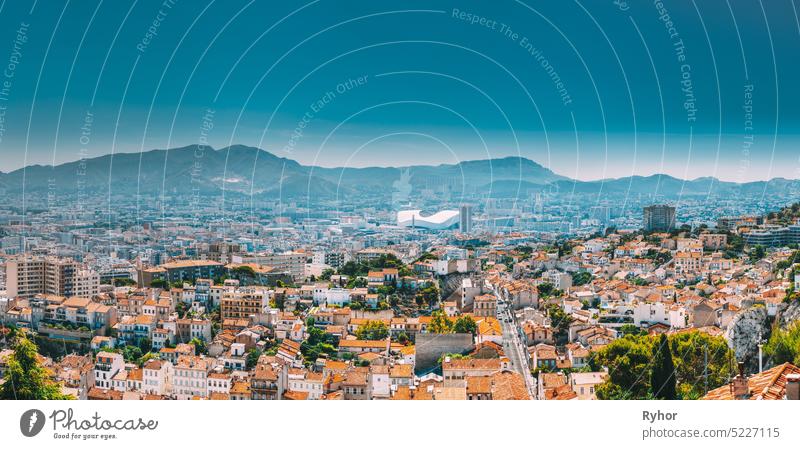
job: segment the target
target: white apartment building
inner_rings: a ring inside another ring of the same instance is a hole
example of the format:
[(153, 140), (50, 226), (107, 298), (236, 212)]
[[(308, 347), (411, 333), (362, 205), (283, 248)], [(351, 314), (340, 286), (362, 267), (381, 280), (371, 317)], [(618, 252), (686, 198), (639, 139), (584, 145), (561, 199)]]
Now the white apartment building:
[(212, 339), (212, 325), (211, 320), (205, 319), (193, 319), (185, 318), (176, 320), (176, 334), (180, 339), (182, 341), (186, 342), (196, 338), (209, 343)]
[(370, 384), (372, 391), (372, 398), (389, 398), (391, 395), (391, 388), (392, 386), (389, 371), (389, 365), (378, 365), (370, 367)]
[(81, 269), (75, 272), (72, 296), (91, 298), (99, 294), (100, 279), (100, 275), (95, 271), (87, 269)]
[(677, 238), (676, 241), (676, 250), (679, 252), (690, 251), (694, 252), (698, 251), (702, 252), (703, 248), (703, 243), (700, 239), (692, 238)]
[(173, 372), (172, 364), (168, 361), (162, 360), (150, 360), (143, 366), (143, 379), (142, 390), (144, 393), (158, 395), (165, 395), (169, 393), (172, 386), (171, 384)]
[(306, 253), (288, 251), (283, 253), (263, 254), (239, 257), (234, 255), (233, 259), (234, 263), (256, 263), (260, 265), (265, 265), (271, 267), (278, 272), (285, 272), (296, 279), (302, 278), (305, 274), (305, 268), (307, 257)]
[(212, 393), (229, 394), (231, 388), (232, 380), (230, 373), (226, 372), (213, 372), (213, 371), (207, 375), (207, 386), (208, 396), (210, 397)]
[(38, 294), (49, 294), (69, 297), (74, 296), (91, 297), (99, 293), (100, 278), (99, 274), (80, 263), (68, 258), (46, 257), (22, 255), (6, 260), (6, 288), (9, 296), (16, 297), (30, 298)]
[(173, 370), (173, 392), (178, 400), (182, 400), (197, 397), (203, 398), (207, 397), (208, 391), (208, 374), (212, 366), (211, 360), (204, 357), (194, 356), (180, 356)]
[(633, 316), (635, 325), (640, 326), (643, 324), (653, 324), (660, 323), (678, 329), (687, 327), (687, 313), (685, 308), (679, 305), (662, 302), (640, 302), (634, 305), (634, 312)]
[(569, 376), (569, 384), (578, 396), (578, 400), (592, 400), (596, 399), (596, 389), (599, 384), (603, 383), (608, 376), (607, 372), (586, 372), (584, 373), (571, 373)]
[(556, 270), (548, 270), (542, 274), (542, 279), (551, 284), (557, 289), (562, 290), (566, 290), (572, 286), (572, 276), (568, 273), (561, 272)]
[(121, 354), (106, 352), (99, 352), (95, 359), (94, 371), (95, 385), (96, 387), (104, 389), (110, 389), (114, 386), (112, 380), (117, 373), (124, 369), (124, 360)]
[(321, 398), (324, 392), (323, 385), (323, 377), (322, 373), (309, 372), (304, 370), (296, 369), (290, 369), (288, 376), (288, 389), (291, 391), (306, 393), (308, 394), (307, 400), (317, 400)]
[(324, 304), (341, 306), (350, 302), (351, 301), (350, 294), (350, 290), (342, 288), (315, 288), (313, 294), (313, 300), (315, 304)]
[(702, 252), (692, 251), (686, 251), (684, 252), (677, 252), (674, 258), (675, 271), (679, 273), (699, 273), (702, 268)]

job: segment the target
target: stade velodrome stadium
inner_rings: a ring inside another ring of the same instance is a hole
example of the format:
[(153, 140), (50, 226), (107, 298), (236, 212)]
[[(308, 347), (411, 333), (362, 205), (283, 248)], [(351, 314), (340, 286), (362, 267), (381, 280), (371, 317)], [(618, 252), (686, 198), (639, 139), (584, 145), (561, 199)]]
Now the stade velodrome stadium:
[(451, 210), (445, 210), (434, 213), (430, 215), (423, 215), (422, 210), (405, 210), (397, 212), (397, 222), (398, 226), (431, 229), (445, 229), (457, 227), (459, 223), (459, 211)]

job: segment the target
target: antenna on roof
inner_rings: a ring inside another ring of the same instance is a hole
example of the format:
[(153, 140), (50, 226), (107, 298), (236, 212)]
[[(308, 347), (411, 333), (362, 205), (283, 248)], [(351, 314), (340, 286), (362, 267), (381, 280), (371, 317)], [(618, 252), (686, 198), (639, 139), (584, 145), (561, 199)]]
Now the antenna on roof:
[(733, 357), (734, 355), (732, 351), (729, 351), (728, 354), (729, 368), (728, 381), (730, 385), (731, 390), (731, 392), (733, 388), (732, 381), (731, 383), (732, 378), (731, 374), (733, 373)]
[(708, 344), (706, 341), (704, 351), (704, 369), (703, 373), (704, 381), (704, 394), (708, 394)]

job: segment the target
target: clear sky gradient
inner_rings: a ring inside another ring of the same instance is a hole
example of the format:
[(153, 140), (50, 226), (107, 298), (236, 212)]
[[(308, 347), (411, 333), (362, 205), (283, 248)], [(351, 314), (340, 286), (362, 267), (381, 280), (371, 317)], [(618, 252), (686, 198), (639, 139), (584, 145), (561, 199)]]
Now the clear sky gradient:
[(799, 126), (800, 114), (800, 25), (795, 5), (789, 0), (559, 1), (211, 1), (6, 1), (0, 5), (0, 171), (10, 171), (26, 165), (59, 163), (102, 154), (177, 147), (204, 141), (217, 148), (234, 143), (257, 146), (308, 165), (345, 166), (433, 164), (515, 155), (531, 158), (563, 175), (585, 180), (664, 172), (683, 179), (714, 175), (724, 180), (745, 181), (777, 177), (800, 178)]

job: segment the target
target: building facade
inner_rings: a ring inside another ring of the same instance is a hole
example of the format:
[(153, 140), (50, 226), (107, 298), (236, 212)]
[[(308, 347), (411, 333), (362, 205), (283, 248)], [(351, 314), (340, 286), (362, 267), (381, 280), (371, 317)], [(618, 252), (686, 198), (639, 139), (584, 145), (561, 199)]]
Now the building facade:
[(664, 231), (668, 231), (675, 228), (676, 207), (666, 205), (652, 205), (643, 208), (643, 229), (648, 232)]
[(74, 260), (66, 258), (46, 257), (21, 255), (10, 259), (6, 263), (6, 288), (9, 295), (13, 297), (31, 298), (38, 294), (48, 294), (69, 297), (74, 296), (91, 297), (99, 293), (100, 278), (98, 273), (89, 269), (84, 265)]

